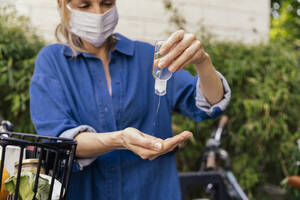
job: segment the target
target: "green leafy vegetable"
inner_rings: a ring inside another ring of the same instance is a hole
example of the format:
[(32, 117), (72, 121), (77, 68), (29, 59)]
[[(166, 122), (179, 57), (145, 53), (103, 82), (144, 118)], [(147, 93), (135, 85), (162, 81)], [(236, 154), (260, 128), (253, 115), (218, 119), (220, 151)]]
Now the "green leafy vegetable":
[[(34, 196), (34, 192), (33, 192), (35, 180), (37, 175), (31, 172), (25, 172), (21, 174), (20, 180), (19, 195), (18, 199), (25, 200), (32, 200)], [(50, 189), (50, 185), (48, 180), (44, 178), (40, 177), (39, 178), (38, 188), (36, 198), (38, 200), (42, 200), (47, 199)], [(13, 194), (15, 194), (17, 176), (15, 175), (9, 178), (9, 179), (5, 181), (5, 186), (6, 190)]]

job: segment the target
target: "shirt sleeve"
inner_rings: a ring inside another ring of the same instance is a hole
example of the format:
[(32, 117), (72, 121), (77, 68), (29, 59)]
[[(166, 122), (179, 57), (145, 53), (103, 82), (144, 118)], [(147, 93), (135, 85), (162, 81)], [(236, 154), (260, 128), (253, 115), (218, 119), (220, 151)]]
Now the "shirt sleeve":
[(33, 123), (38, 134), (43, 135), (57, 137), (64, 131), (76, 127), (80, 125), (72, 118), (72, 113), (65, 98), (62, 88), (58, 81), (42, 74), (34, 74), (31, 81), (30, 90), (30, 112)]
[(182, 70), (175, 72), (170, 82), (170, 86), (168, 91), (171, 99), (172, 110), (180, 113), (191, 118), (196, 121), (199, 122), (209, 118), (215, 118), (223, 113), (228, 103), (230, 98), (231, 92), (226, 92), (231, 90), (230, 89), (225, 78), (218, 73), (222, 80), (225, 92), (223, 100), (217, 104), (212, 106), (207, 101), (204, 97), (201, 90), (200, 91), (199, 84), (198, 75), (194, 77), (188, 72), (184, 70)]
[[(96, 132), (96, 130), (90, 126), (86, 125), (80, 125), (80, 126), (70, 129), (67, 130), (63, 132), (60, 136), (61, 137), (72, 139), (74, 139), (79, 133), (86, 132)], [(91, 158), (81, 158), (76, 159), (77, 164), (79, 165), (79, 169), (82, 170), (83, 170), (83, 168), (89, 165), (94, 161), (98, 158), (97, 157), (93, 157)]]
[[(30, 110), (31, 118), (37, 133), (41, 135), (51, 136), (56, 137), (61, 137), (74, 138), (79, 132), (87, 130), (95, 131), (93, 128), (85, 126), (81, 126), (81, 124), (76, 121), (70, 108), (64, 93), (62, 86), (59, 81), (55, 76), (54, 70), (52, 65), (48, 58), (42, 51), (37, 58), (36, 61), (35, 71), (30, 84)], [(75, 160), (73, 170), (77, 171), (85, 165), (81, 163), (90, 163), (93, 161), (79, 161)]]
[(227, 81), (223, 75), (221, 73), (217, 72), (222, 82), (224, 90), (224, 96), (222, 100), (216, 104), (215, 105), (211, 105), (204, 96), (202, 91), (199, 86), (200, 84), (200, 79), (198, 78), (196, 90), (196, 98), (195, 96), (196, 105), (198, 108), (206, 112), (207, 115), (211, 116), (216, 115), (213, 113), (217, 110), (225, 111), (225, 110), (228, 105), (230, 101), (231, 95), (231, 90)]

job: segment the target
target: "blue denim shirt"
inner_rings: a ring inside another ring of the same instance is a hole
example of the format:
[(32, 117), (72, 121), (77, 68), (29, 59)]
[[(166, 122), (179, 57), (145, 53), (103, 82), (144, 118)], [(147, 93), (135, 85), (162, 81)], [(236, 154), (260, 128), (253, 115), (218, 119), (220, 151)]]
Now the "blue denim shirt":
[[(152, 76), (152, 70), (154, 47), (146, 43), (130, 40), (117, 33), (118, 39), (115, 50), (111, 51), (109, 66), (111, 76), (112, 96), (109, 95), (105, 73), (101, 60), (89, 53), (79, 52), (76, 58), (72, 57), (72, 50), (67, 46), (56, 44), (47, 46), (40, 52), (36, 60), (36, 65), (30, 88), (30, 95), (31, 117), (38, 134), (54, 136), (58, 136), (67, 131), (84, 125), (92, 128), (98, 133), (110, 132), (124, 129), (128, 127), (134, 127), (145, 133), (164, 139), (172, 137), (171, 120), (172, 111), (180, 112), (198, 122), (208, 118), (219, 116), (230, 99), (225, 97), (220, 106), (216, 105), (211, 107), (205, 103), (203, 109), (195, 104), (195, 99), (200, 99), (196, 94), (198, 78), (192, 76), (187, 72), (183, 70), (176, 72), (168, 82), (166, 95), (162, 97), (159, 110), (156, 115), (158, 97), (154, 92), (154, 80)], [(100, 200), (105, 199), (122, 200), (158, 199), (171, 200), (180, 199), (180, 190), (174, 154), (170, 153), (162, 156), (153, 161), (143, 160), (132, 152), (127, 150), (116, 150), (93, 159), (91, 163), (81, 168), (75, 165), (75, 169), (72, 174), (68, 199), (75, 200)]]

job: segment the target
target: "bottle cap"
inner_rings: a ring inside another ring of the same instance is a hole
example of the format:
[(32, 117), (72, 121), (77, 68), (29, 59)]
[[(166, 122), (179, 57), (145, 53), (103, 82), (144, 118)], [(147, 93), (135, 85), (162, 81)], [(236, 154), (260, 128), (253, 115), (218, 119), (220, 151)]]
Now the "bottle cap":
[(167, 80), (161, 80), (157, 78), (155, 80), (155, 92), (157, 95), (162, 96), (166, 94), (166, 92)]

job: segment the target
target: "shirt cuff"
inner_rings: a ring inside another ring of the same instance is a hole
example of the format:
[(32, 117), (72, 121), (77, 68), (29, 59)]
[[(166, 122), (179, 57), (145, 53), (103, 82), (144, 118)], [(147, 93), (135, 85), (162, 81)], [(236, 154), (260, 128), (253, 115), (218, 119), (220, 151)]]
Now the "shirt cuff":
[[(74, 139), (79, 133), (84, 132), (95, 132), (97, 131), (93, 128), (87, 125), (82, 125), (71, 129), (69, 129), (63, 132), (59, 137), (69, 138), (70, 139)], [(79, 169), (82, 170), (83, 170), (83, 168), (89, 165), (97, 159), (97, 157), (92, 157), (94, 158), (84, 158), (76, 159), (75, 162), (79, 165)]]
[(222, 111), (221, 112), (225, 111), (226, 108), (230, 101), (231, 95), (231, 90), (227, 81), (223, 75), (221, 73), (217, 72), (217, 73), (221, 80), (223, 85), (224, 90), (224, 94), (225, 93), (223, 98), (221, 101), (214, 105), (210, 105), (210, 104), (204, 96), (199, 86), (200, 86), (200, 80), (199, 77), (197, 81), (196, 92), (196, 96), (195, 98), (196, 106), (200, 109), (207, 113), (206, 114), (210, 116), (214, 116), (215, 115), (215, 111), (216, 112)]

